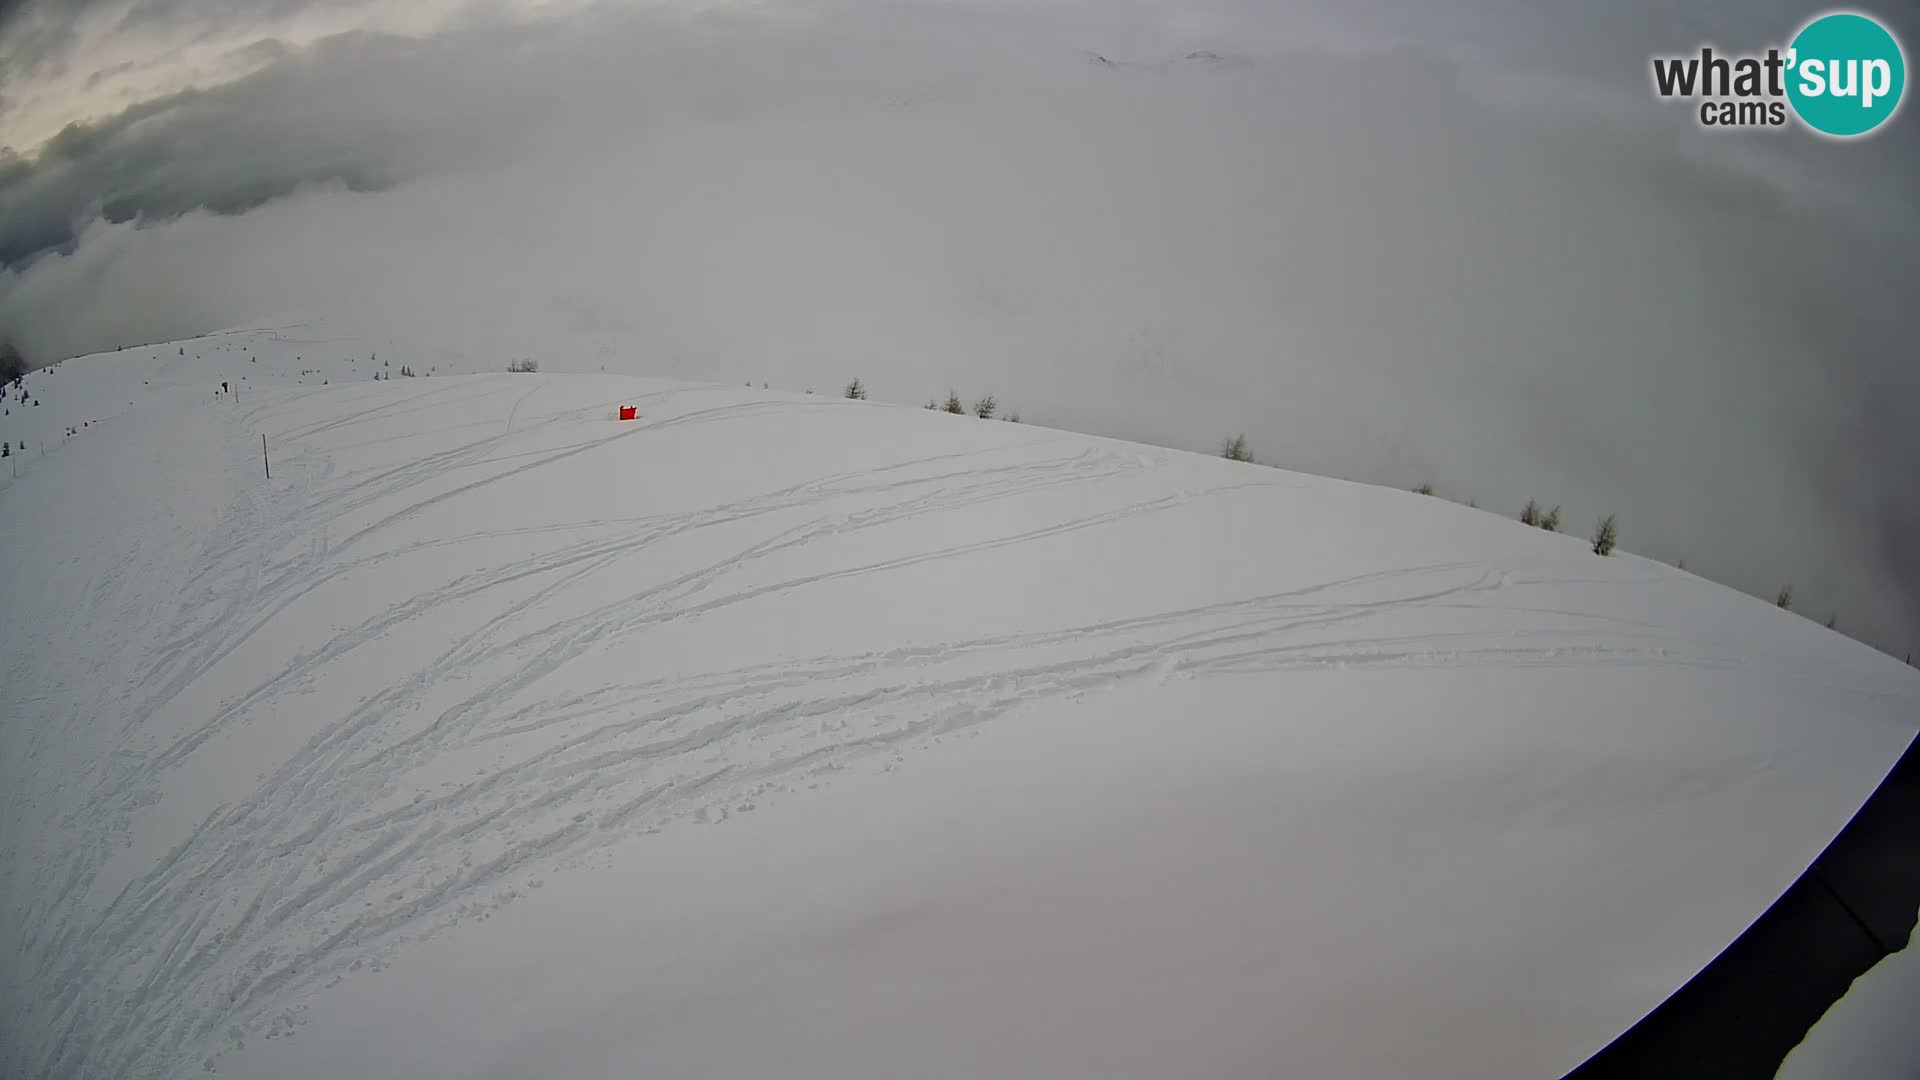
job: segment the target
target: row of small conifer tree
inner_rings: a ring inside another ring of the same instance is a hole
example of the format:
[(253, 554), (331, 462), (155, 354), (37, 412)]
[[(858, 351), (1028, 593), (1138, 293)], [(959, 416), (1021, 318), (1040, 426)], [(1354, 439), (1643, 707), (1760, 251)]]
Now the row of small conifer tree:
[[(971, 414), (982, 419), (992, 419), (996, 417), (1015, 423), (1021, 422), (1017, 411), (1002, 414), (996, 398), (990, 393), (968, 405), (955, 390), (950, 390), (944, 402), (931, 397), (923, 408), (934, 411), (942, 411), (956, 415)], [(861, 378), (855, 377), (843, 388), (843, 396), (849, 400), (867, 400), (867, 389)]]

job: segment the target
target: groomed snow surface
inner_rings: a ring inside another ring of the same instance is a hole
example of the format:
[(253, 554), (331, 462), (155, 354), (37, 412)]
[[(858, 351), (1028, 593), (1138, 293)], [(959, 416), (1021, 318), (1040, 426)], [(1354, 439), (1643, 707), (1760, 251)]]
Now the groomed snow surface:
[(461, 364), (302, 326), (84, 357), (28, 379), (41, 407), (10, 406), (0, 436), (30, 443), (17, 480), (0, 473), (3, 1073), (23, 1077), (899, 1077), (1552, 1077), (1578, 1064), (1689, 979), (1791, 883), (1858, 808), (1915, 735), (1920, 673), (1807, 620), (1670, 568), (1431, 498), (1055, 431), (868, 402), (592, 374), (456, 374)]

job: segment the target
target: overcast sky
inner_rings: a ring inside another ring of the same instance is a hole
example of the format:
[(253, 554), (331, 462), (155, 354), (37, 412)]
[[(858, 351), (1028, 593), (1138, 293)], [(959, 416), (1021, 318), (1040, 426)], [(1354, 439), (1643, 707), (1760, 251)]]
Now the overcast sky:
[[(1839, 144), (1799, 131), (1701, 132), (1686, 106), (1655, 101), (1648, 88), (1649, 53), (1780, 45), (1813, 10), (1786, 4), (1463, 0), (829, 0), (741, 3), (407, 0), (23, 0), (0, 13), (0, 328), (37, 360), (277, 317), (328, 315), (383, 332), (569, 366), (829, 388), (859, 373), (887, 401), (990, 390), (1040, 422), (1203, 450), (1244, 429), (1263, 460), (1402, 487), (1421, 483), (1507, 513), (1531, 496), (1564, 504), (1574, 530), (1617, 510), (1628, 547), (1764, 594), (1791, 580), (1804, 606), (1897, 653), (1920, 646), (1920, 380), (1912, 297), (1920, 272), (1920, 123), (1909, 109), (1873, 139)], [(1891, 7), (1881, 13), (1910, 42), (1920, 20)]]

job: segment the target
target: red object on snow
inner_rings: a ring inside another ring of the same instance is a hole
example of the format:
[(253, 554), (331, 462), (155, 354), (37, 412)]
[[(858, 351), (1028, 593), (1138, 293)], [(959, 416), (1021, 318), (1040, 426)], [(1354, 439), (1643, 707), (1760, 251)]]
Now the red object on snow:
[(620, 406), (618, 417), (620, 421), (630, 421), (637, 419), (637, 407), (633, 406)]

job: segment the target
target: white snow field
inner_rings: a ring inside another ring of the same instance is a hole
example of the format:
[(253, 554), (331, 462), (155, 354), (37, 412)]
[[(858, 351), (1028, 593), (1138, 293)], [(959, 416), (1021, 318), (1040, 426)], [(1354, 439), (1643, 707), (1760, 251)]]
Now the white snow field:
[[(1689, 979), (1786, 889), (1863, 802), (1917, 732), (1920, 673), (1804, 618), (1660, 565), (1432, 498), (1037, 428), (868, 402), (593, 374), (454, 374), (461, 363), (295, 326), (75, 359), (28, 379), (41, 407), (9, 404), (0, 437), (29, 440), (18, 479), (0, 465), (2, 1073), (37, 1078), (263, 1077), (1546, 1077), (1576, 1066)], [(406, 363), (432, 377), (372, 381)]]

